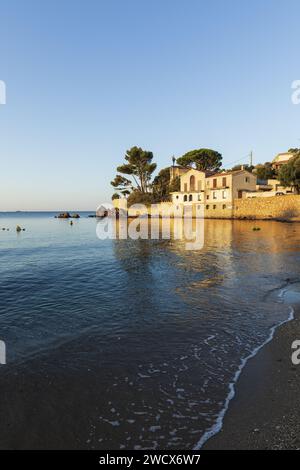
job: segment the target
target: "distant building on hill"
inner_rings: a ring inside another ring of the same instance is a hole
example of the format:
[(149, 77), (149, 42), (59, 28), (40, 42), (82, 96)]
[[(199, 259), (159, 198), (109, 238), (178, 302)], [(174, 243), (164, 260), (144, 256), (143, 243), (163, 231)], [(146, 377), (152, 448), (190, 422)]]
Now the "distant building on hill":
[(287, 164), (290, 159), (294, 156), (294, 153), (290, 152), (286, 152), (284, 153), (280, 153), (273, 159), (272, 164), (272, 168), (277, 171), (279, 170), (282, 165)]

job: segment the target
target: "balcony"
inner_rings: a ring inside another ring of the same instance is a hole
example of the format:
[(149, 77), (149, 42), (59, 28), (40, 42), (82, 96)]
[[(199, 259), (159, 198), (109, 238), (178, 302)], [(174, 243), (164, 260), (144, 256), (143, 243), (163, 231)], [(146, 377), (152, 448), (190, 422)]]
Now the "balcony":
[(221, 190), (230, 189), (230, 186), (226, 185), (225, 186), (219, 185), (215, 187), (209, 187), (206, 189), (213, 190)]

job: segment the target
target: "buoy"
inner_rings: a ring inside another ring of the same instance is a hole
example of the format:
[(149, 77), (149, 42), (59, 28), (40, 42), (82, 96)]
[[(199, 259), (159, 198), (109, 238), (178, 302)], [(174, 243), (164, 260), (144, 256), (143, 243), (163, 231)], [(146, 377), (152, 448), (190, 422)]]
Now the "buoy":
[(16, 230), (17, 232), (21, 232), (22, 230), (22, 228), (18, 225), (17, 224)]
[(70, 225), (72, 226), (73, 225), (73, 221), (70, 221)]

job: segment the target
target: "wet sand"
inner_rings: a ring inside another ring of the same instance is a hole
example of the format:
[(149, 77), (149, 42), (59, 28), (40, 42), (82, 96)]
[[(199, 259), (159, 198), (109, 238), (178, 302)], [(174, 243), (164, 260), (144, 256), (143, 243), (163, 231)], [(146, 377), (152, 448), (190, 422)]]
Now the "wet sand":
[(205, 443), (202, 449), (300, 449), (300, 365), (296, 366), (292, 363), (291, 356), (292, 352), (291, 345), (294, 340), (300, 340), (300, 307), (294, 305), (295, 319), (283, 325), (276, 330), (273, 340), (262, 348), (256, 356), (247, 363), (236, 386), (236, 393), (225, 416), (222, 430)]

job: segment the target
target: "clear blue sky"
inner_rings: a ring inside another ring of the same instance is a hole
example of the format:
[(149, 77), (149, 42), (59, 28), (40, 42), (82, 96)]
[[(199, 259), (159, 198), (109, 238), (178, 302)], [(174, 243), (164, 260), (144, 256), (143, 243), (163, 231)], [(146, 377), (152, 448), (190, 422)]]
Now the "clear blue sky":
[(300, 78), (299, 51), (299, 28), (300, 4), (298, 0), (253, 0), (248, 2), (235, 0), (3, 0), (0, 4), (0, 78), (7, 84), (7, 104), (0, 106), (0, 210), (93, 210), (99, 203), (110, 200), (111, 192), (110, 182), (127, 149), (136, 144), (152, 151), (160, 168), (170, 164), (172, 154), (179, 156), (192, 148), (209, 147), (222, 152), (225, 166), (243, 158), (253, 149), (255, 162), (269, 161), (278, 152), (300, 145), (300, 107), (291, 103), (291, 82)]

